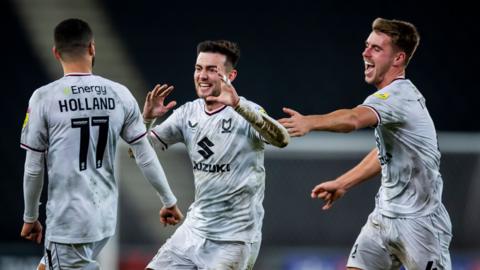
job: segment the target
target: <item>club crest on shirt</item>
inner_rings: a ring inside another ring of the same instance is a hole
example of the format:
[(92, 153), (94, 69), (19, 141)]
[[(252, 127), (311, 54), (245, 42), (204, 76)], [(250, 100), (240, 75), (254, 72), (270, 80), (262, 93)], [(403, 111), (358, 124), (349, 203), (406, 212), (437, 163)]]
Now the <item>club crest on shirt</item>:
[(233, 127), (232, 126), (232, 120), (230, 117), (228, 120), (224, 119), (222, 119), (222, 129), (221, 133), (231, 133)]
[(383, 100), (389, 99), (387, 98), (391, 95), (388, 93), (374, 93), (373, 96), (374, 96)]

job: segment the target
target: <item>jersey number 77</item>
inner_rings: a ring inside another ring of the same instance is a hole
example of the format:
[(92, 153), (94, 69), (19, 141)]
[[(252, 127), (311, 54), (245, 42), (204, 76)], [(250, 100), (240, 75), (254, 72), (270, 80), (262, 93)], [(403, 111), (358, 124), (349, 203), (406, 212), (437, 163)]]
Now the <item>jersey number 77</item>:
[(80, 139), (79, 162), (79, 167), (80, 171), (87, 170), (87, 160), (89, 144), (90, 134), (90, 126), (98, 126), (99, 130), (96, 151), (96, 161), (95, 159), (96, 168), (101, 168), (102, 166), (103, 158), (106, 146), (108, 136), (109, 118), (108, 116), (97, 116), (99, 117), (83, 118), (75, 118), (71, 119), (71, 128), (80, 128)]

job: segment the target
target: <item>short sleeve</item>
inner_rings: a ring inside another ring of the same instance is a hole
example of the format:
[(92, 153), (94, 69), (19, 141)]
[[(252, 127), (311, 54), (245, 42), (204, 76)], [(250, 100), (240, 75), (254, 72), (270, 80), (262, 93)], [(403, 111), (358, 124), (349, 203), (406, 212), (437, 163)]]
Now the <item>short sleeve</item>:
[(146, 128), (143, 122), (143, 118), (140, 111), (138, 103), (136, 101), (129, 91), (127, 89), (127, 93), (128, 92), (124, 101), (125, 119), (121, 134), (122, 139), (129, 143), (129, 144), (133, 143), (144, 136), (146, 133)]
[(25, 149), (40, 152), (45, 152), (48, 147), (48, 127), (45, 110), (44, 100), (42, 100), (41, 96), (38, 91), (35, 91), (29, 101), (27, 112), (23, 124), (21, 134), (21, 147)]
[(372, 109), (376, 112), (379, 119), (379, 125), (397, 124), (404, 123), (406, 114), (405, 106), (402, 107), (401, 97), (397, 95), (384, 91), (379, 91), (366, 98), (362, 105), (368, 107)]
[(160, 143), (160, 144), (155, 143), (155, 145), (161, 145), (162, 150), (166, 150), (170, 145), (180, 142), (184, 141), (184, 138), (182, 130), (182, 122), (183, 106), (173, 112), (168, 118), (159, 125), (155, 126), (150, 132), (150, 137), (154, 137), (156, 141)]

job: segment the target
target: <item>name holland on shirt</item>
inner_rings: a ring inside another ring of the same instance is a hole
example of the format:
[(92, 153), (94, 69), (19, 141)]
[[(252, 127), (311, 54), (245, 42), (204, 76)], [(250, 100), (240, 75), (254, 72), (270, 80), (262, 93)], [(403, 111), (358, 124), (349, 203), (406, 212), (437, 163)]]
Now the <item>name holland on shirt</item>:
[[(58, 100), (58, 103), (60, 112), (78, 111), (91, 110), (115, 110), (115, 100), (110, 97), (105, 97), (93, 96), (95, 97), (73, 98)], [(106, 95), (107, 91), (107, 86), (72, 86), (64, 90), (66, 94), (70, 94), (91, 93), (99, 95)]]

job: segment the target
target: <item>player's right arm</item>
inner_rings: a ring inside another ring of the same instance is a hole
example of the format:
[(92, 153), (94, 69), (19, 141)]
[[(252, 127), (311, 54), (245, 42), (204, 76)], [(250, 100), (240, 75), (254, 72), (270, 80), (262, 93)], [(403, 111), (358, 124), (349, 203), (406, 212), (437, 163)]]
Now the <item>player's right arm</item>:
[(45, 117), (46, 113), (44, 107), (44, 100), (41, 93), (42, 89), (38, 89), (32, 95), (29, 101), (27, 113), (23, 124), (21, 136), (21, 147), (27, 150), (25, 162), (23, 183), (24, 191), (24, 214), (23, 216), (24, 224), (21, 231), (21, 237), (39, 243), (41, 242), (43, 229), (41, 224), (38, 220), (41, 191), (42, 191), (44, 180), (44, 170), (45, 152), (48, 147), (48, 130)]
[(302, 136), (311, 131), (322, 131), (341, 132), (345, 133), (367, 127), (376, 126), (379, 120), (377, 114), (370, 108), (363, 106), (358, 106), (352, 109), (341, 109), (327, 114), (319, 115), (303, 115), (296, 111), (289, 108), (285, 108), (282, 110), (290, 116), (279, 120), (279, 121), (288, 131), (290, 135), (295, 137)]
[(311, 193), (311, 197), (321, 199), (325, 202), (325, 204), (322, 209), (325, 210), (330, 209), (334, 201), (340, 198), (351, 188), (377, 175), (381, 172), (381, 166), (378, 157), (378, 151), (375, 147), (362, 161), (353, 168), (333, 181), (324, 182), (314, 187)]
[(44, 163), (45, 153), (29, 150), (26, 152), (26, 157), (24, 173), (24, 181), (23, 185), (24, 189), (24, 204), (25, 204), (23, 220), (25, 221), (21, 231), (21, 237), (39, 243), (41, 242), (43, 228), (38, 220), (39, 212), (39, 203), (44, 181), (43, 174), (44, 176)]

